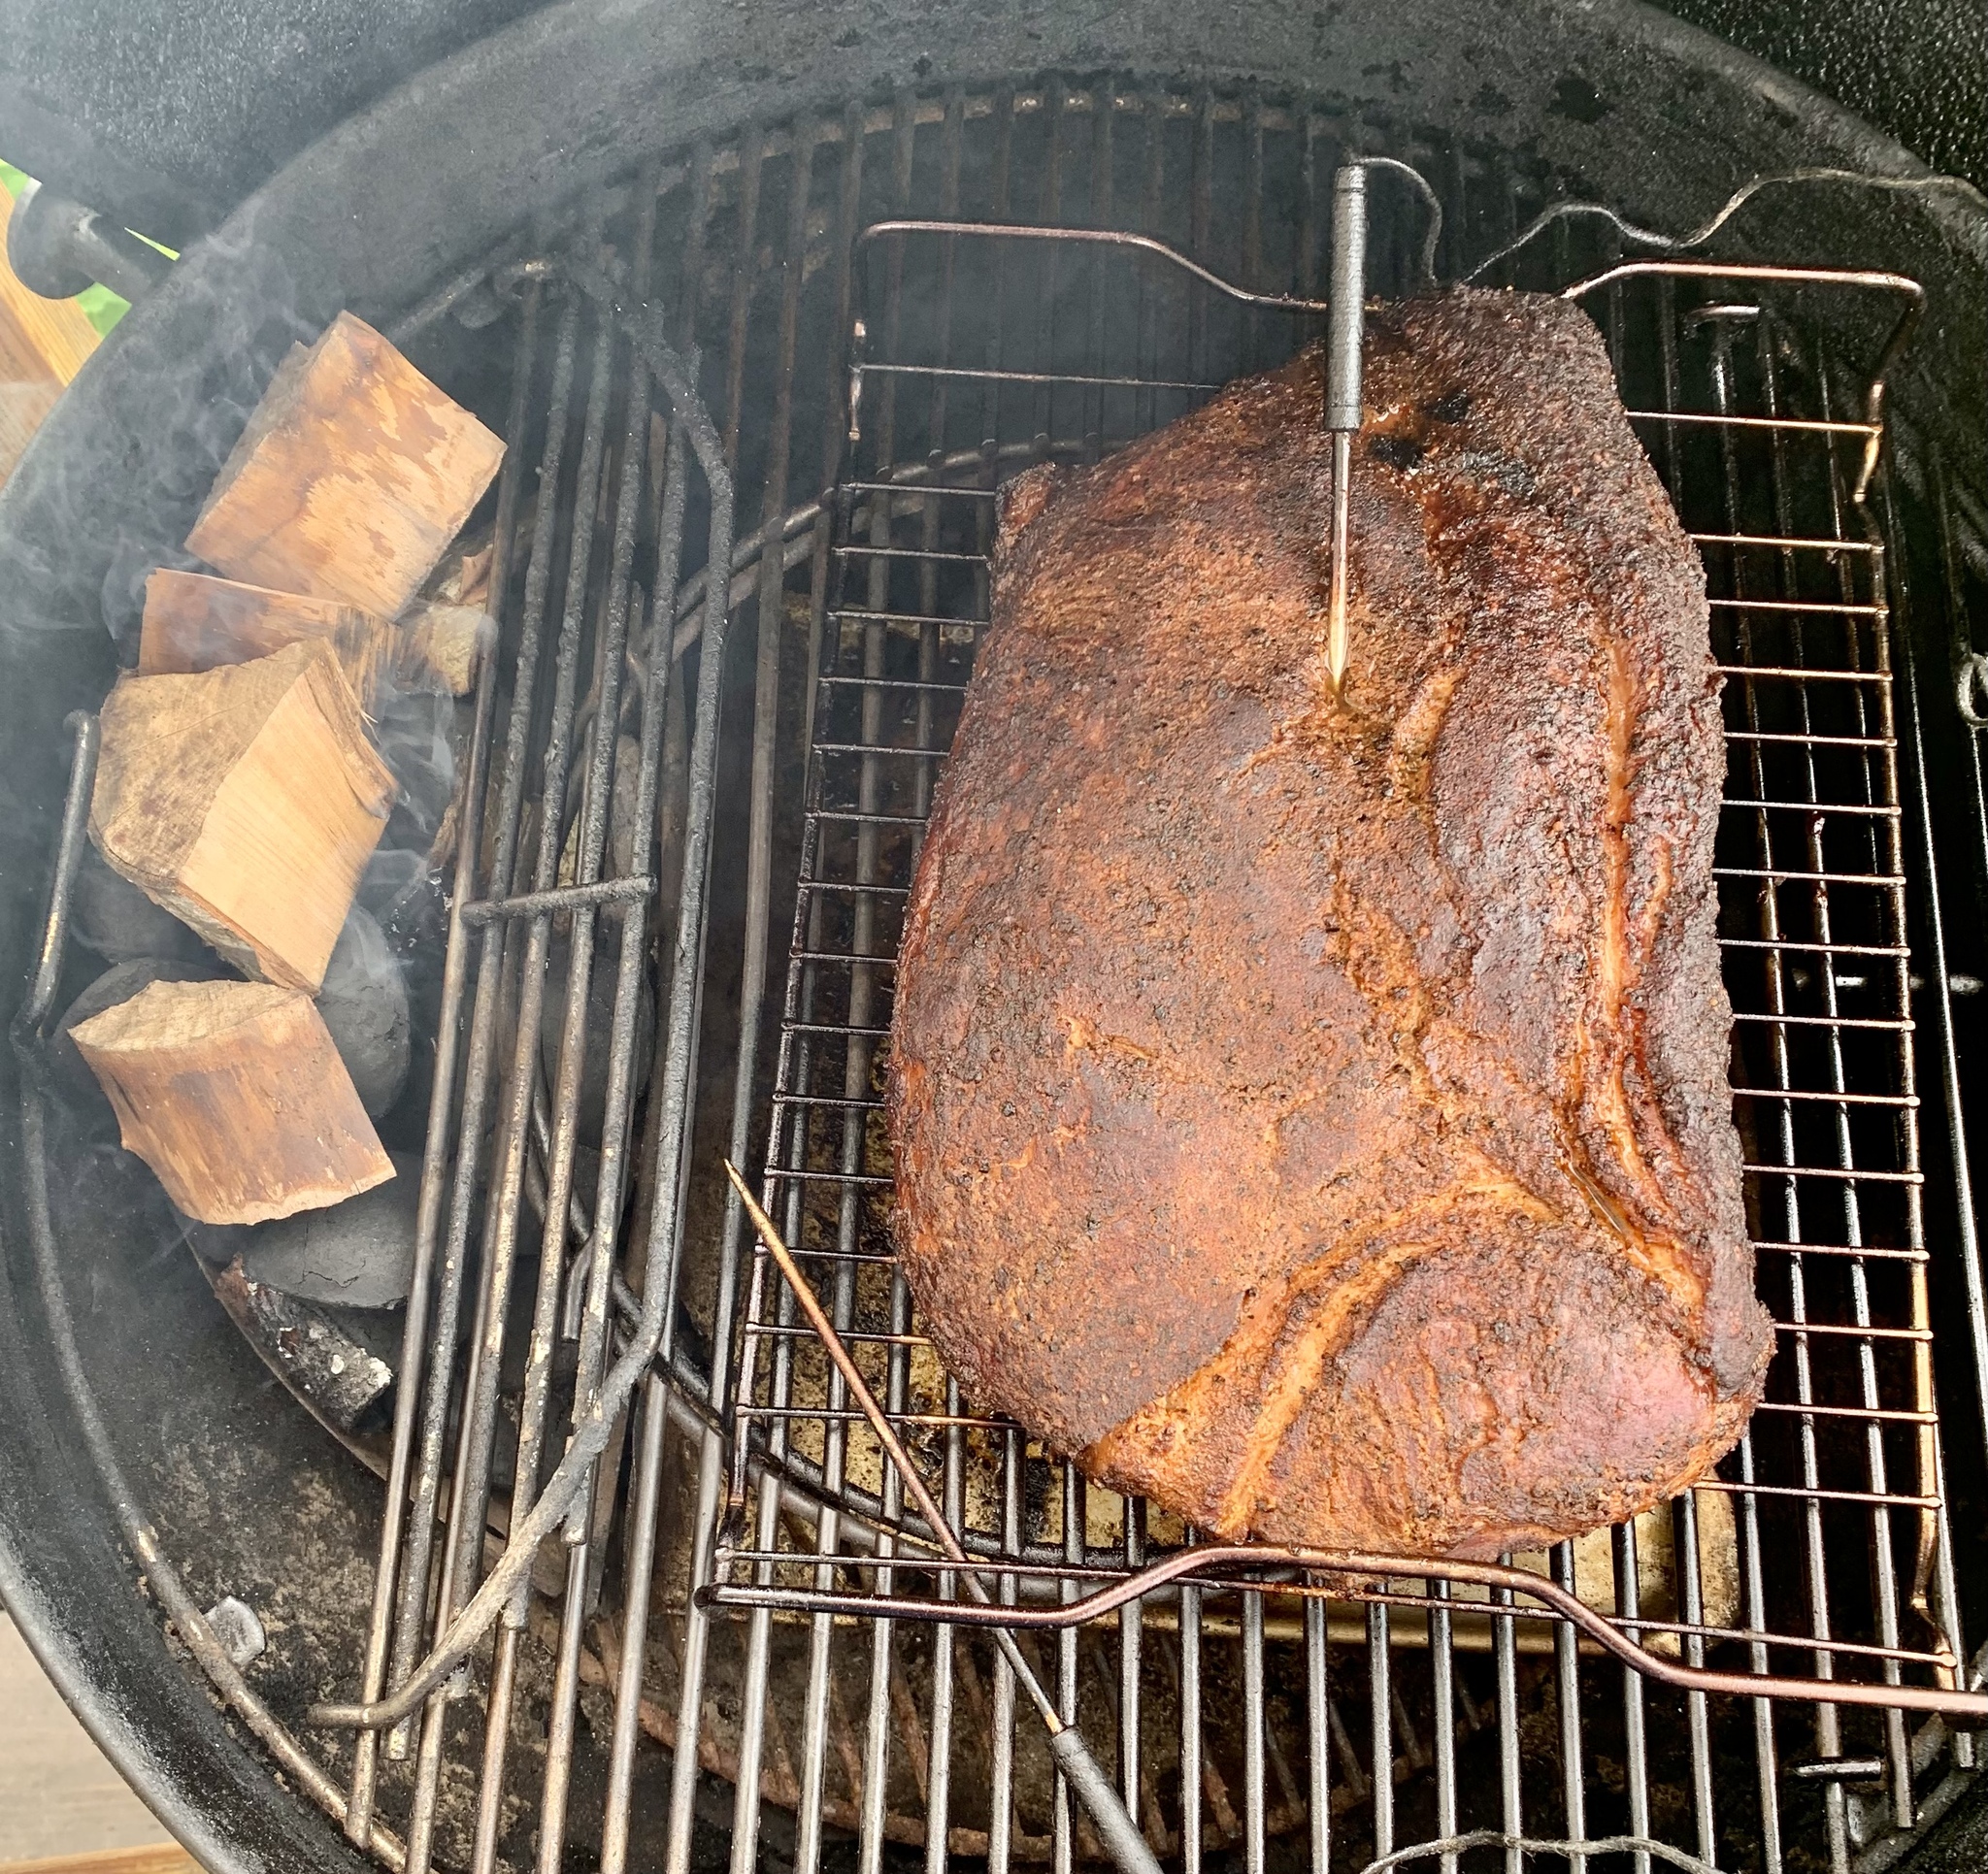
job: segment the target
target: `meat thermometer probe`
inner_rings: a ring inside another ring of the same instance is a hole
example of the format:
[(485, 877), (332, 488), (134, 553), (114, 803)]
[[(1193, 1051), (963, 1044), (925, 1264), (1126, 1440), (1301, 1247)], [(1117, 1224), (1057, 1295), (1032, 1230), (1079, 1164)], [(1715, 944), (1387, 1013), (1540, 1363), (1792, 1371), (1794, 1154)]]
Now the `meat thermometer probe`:
[(1347, 613), (1349, 486), (1353, 443), (1362, 421), (1362, 358), (1368, 231), (1367, 164), (1355, 163), (1342, 166), (1335, 176), (1329, 290), (1324, 426), (1332, 438), (1332, 490), (1327, 653), (1328, 672), (1336, 695), (1342, 688), (1350, 649)]

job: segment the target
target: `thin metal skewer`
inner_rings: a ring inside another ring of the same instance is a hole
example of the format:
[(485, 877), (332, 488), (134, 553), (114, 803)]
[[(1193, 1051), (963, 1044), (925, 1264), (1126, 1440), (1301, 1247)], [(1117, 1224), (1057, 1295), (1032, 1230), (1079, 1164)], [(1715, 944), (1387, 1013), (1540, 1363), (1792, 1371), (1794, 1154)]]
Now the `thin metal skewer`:
[[(992, 1605), (992, 1597), (892, 1427), (787, 1246), (730, 1159), (723, 1167), (759, 1236), (781, 1272), (823, 1347), (903, 1479), (908, 1493), (948, 1559), (963, 1568), (962, 1578), (973, 1596), (984, 1605)], [(1126, 1874), (1160, 1874), (1158, 1862), (1118, 1793), (1075, 1726), (1065, 1723), (1007, 1627), (990, 1628), (996, 1644), (1047, 1727), (1052, 1758), (1098, 1831), (1113, 1861)]]
[(1336, 694), (1342, 689), (1351, 648), (1347, 614), (1349, 493), (1353, 440), (1361, 425), (1366, 248), (1368, 236), (1367, 168), (1358, 163), (1342, 166), (1335, 178), (1329, 302), (1324, 426), (1332, 438), (1332, 491), (1327, 653), (1329, 674)]

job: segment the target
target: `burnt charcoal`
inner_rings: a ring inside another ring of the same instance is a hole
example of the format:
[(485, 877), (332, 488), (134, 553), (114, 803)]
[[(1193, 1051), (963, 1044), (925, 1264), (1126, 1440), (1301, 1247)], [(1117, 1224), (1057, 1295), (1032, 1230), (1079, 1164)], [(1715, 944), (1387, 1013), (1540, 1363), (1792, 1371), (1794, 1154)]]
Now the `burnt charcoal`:
[(83, 850), (72, 895), (71, 933), (75, 939), (112, 963), (145, 958), (196, 962), (214, 955), (188, 926), (150, 900), (140, 888), (113, 871), (91, 846)]
[(401, 964), (375, 919), (356, 905), (349, 912), (328, 963), (316, 1004), (368, 1115), (377, 1118), (393, 1105), (408, 1078), (411, 1043), (409, 1001)]
[(421, 1163), (416, 1156), (393, 1153), (394, 1177), (339, 1204), (258, 1225), (218, 1227), (188, 1223), (189, 1241), (205, 1261), (219, 1265), (235, 1264), (250, 1282), (313, 1303), (365, 1311), (396, 1307), (405, 1301), (411, 1284)]

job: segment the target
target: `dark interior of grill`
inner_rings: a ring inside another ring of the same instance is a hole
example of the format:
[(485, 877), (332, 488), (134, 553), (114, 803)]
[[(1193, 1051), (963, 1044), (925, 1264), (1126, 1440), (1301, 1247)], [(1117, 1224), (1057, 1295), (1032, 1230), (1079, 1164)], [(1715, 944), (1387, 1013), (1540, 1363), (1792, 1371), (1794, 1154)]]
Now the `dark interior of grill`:
[[(8, 1270), (85, 1398), (44, 1441), (79, 1476), (105, 1444), (196, 1612), (232, 1594), (254, 1607), (269, 1650), (215, 1695), (262, 1777), (274, 1745), (325, 1865), (339, 1832), (411, 1866), (1105, 1865), (986, 1633), (930, 1618), (960, 1587), (929, 1564), (879, 1446), (763, 1258), (719, 1167), (750, 1176), (1004, 1597), (1051, 1609), (1190, 1540), (977, 1416), (918, 1333), (889, 1233), (880, 1061), (903, 903), (987, 606), (994, 489), (1034, 462), (1093, 460), (1319, 335), (1314, 316), (1240, 306), (1160, 256), (1053, 242), (863, 231), (892, 217), (1110, 228), (1152, 236), (1234, 285), (1316, 299), (1324, 290), (1332, 175), (1347, 153), (1388, 154), (1434, 185), (1445, 281), (1508, 246), (1548, 204), (1594, 188), (1520, 136), (1474, 135), (1341, 91), (1107, 67), (939, 80), (666, 141), (400, 303), (381, 329), (508, 441), (506, 474), (470, 531), (494, 542), (491, 675), (455, 709), (388, 726), (432, 751), (362, 894), (407, 957), (426, 1042), (407, 1094), (380, 1126), (393, 1150), (419, 1155), (444, 1092), (430, 1311), (317, 1310), (305, 1341), (385, 1364), (396, 1384), (353, 1403), (298, 1349), (297, 1320), (218, 1305), (225, 1262), (186, 1231), (107, 1122), (24, 1070)], [(1690, 1666), (1937, 1688), (1966, 1680), (1983, 1619), (1976, 1341), (1959, 1077), (1976, 1034), (1979, 761), (1951, 701), (1987, 578), (1987, 488), (1938, 396), (1953, 302), (1895, 365), (1903, 290), (1826, 280), (1630, 273), (1585, 295), (1654, 465), (1699, 542), (1726, 672), (1728, 770), (1718, 866), (1734, 1077), (1759, 1282), (1781, 1332), (1766, 1405), (1716, 1478), (1673, 1507), (1550, 1554), (1515, 1560)], [(1426, 1849), (1443, 1866), (1882, 1868), (1938, 1821), (1973, 1769), (1972, 1739), (1938, 1716), (1677, 1691), (1502, 1588), (1233, 1570), (1020, 1642), (1125, 1793), (1155, 1851), (1182, 1868), (1358, 1868)], [(358, 1732), (312, 1717), (398, 1686), (500, 1566), (530, 1498), (603, 1387), (610, 1413), (594, 1482), (513, 1571), (531, 1583), (407, 1728)], [(1877, 265), (1815, 197), (1768, 195), (1725, 248), (1733, 264)], [(184, 533), (136, 502), (89, 603), (110, 627), (55, 687), (94, 707), (137, 581)], [(1561, 220), (1485, 276), (1555, 291), (1642, 251), (1596, 220)], [(1414, 288), (1422, 211), (1379, 182), (1372, 287)], [(302, 311), (257, 320), (239, 359), (209, 362), (236, 424)], [(43, 724), (34, 927), (52, 874), (69, 740)], [(1870, 385), (1882, 367), (1898, 391), (1877, 477), (1860, 501)], [(128, 1523), (91, 1528), (94, 1565), (135, 1580)], [(452, 789), (479, 836), (424, 867)], [(504, 901), (601, 881), (594, 902), (534, 916)], [(50, 994), (59, 1012), (101, 965), (71, 944)], [(413, 1488), (378, 1589), (384, 1491)], [(197, 500), (212, 463), (185, 459), (174, 499)]]

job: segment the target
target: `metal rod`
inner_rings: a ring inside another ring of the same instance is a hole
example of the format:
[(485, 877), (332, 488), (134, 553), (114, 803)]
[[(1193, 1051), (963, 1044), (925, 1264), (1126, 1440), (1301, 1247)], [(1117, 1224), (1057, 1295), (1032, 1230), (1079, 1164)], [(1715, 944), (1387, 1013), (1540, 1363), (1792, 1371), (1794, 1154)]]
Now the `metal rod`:
[[(663, 1383), (653, 1374), (646, 1384), (643, 1430), (635, 1470), (635, 1519), (624, 1577), (624, 1663), (616, 1689), (610, 1756), (608, 1805), (601, 1849), (602, 1874), (620, 1874), (626, 1864), (634, 1756), (640, 1726), (641, 1671), (655, 1554), (655, 1528), (664, 1448)], [(673, 421), (664, 458), (657, 528), (656, 569), (642, 704), (634, 864), (646, 866), (654, 830), (664, 727), (673, 677), (666, 595), (674, 586), (680, 557), (687, 494), (689, 451), (682, 423)], [(627, 1174), (625, 1147), (604, 1139), (598, 1205), (611, 1195), (594, 1246), (586, 1301), (588, 1325), (601, 1302), (597, 1292), (602, 1270), (613, 1271), (621, 1182)], [(646, 904), (638, 902), (624, 925), (616, 986), (617, 1021), (625, 993), (632, 1006), (646, 961)], [(611, 1060), (608, 1108), (625, 1113), (633, 1089), (615, 1081), (616, 1063)], [(695, 1759), (695, 1737), (679, 1742)]]
[[(784, 610), (784, 573), (779, 554), (761, 558), (755, 614), (755, 660), (746, 863), (746, 940), (740, 986), (740, 1042), (733, 1088), (732, 1152), (744, 1158), (753, 1119), (760, 1021), (766, 987), (772, 908), (772, 834)], [(813, 142), (805, 119), (794, 127), (794, 161), (788, 182), (787, 226), (771, 438), (761, 500), (762, 512), (774, 516), (784, 508), (792, 441), (799, 301), (806, 257), (806, 220)], [(755, 1614), (747, 1643), (732, 1833), (731, 1864), (736, 1874), (752, 1874), (758, 1847), (761, 1757), (764, 1741), (770, 1647), (769, 1618)], [(713, 1312), (729, 1326), (738, 1257), (739, 1220), (736, 1204), (727, 1203), (722, 1229), (721, 1288)], [(776, 1479), (762, 1481), (762, 1527), (778, 1529), (779, 1484)], [(744, 372), (745, 306), (735, 299), (733, 372)], [(749, 152), (756, 177), (761, 151), (756, 144)]]
[[(1114, 1862), (1128, 1874), (1158, 1874), (1158, 1864), (1110, 1780), (1089, 1754), (1075, 1726), (1066, 1723), (1002, 1621), (1007, 1611), (999, 1608), (977, 1571), (962, 1577), (975, 1599), (992, 1614), (993, 1639), (1044, 1722), (1058, 1767), (1096, 1826)], [(773, 1223), (756, 1201), (735, 1165), (726, 1160), (724, 1169), (769, 1255), (773, 1258), (852, 1396), (856, 1398), (912, 1499), (951, 1561), (967, 1564), (968, 1557), (814, 1293)]]
[[(521, 1394), (512, 1516), (522, 1517), (533, 1499), (548, 1433), (550, 1379), (562, 1281), (597, 927), (597, 905), (589, 902), (574, 908), (567, 941), (566, 1001), (555, 1076), (539, 1272)], [(647, 371), (637, 354), (622, 392), (624, 421), (603, 612), (596, 625), (594, 659), (598, 691), (589, 762), (583, 773), (576, 874), (580, 890), (598, 885), (608, 847), (628, 639), (635, 538), (645, 487), (650, 402)], [(595, 1493), (582, 1487), (569, 1515), (567, 1565), (538, 1828), (539, 1866), (557, 1870), (566, 1837), (580, 1642), (588, 1608), (591, 1552), (586, 1542)], [(603, 1172), (624, 1151), (638, 993), (625, 954), (631, 934), (623, 927), (624, 957), (609, 1029), (609, 1078), (600, 1143)], [(486, 1767), (473, 1874), (492, 1874), (498, 1854), (489, 1785), (500, 1781), (511, 1726), (510, 1701), (494, 1682), (486, 1719)], [(604, 1358), (594, 1321), (607, 1318), (604, 1304), (583, 1316), (574, 1404), (576, 1418), (591, 1405)], [(653, 178), (646, 170), (637, 181), (641, 199), (632, 267), (638, 282), (648, 274), (655, 212)], [(514, 1651), (527, 1615), (528, 1582), (520, 1582), (498, 1635), (500, 1660)], [(610, 1242), (619, 1199), (611, 1174), (595, 1210)], [(639, 782), (635, 815), (645, 867), (649, 807)], [(550, 816), (541, 830), (541, 874), (562, 829)], [(596, 1244), (588, 1266), (590, 1292), (606, 1290)], [(592, 554), (584, 563), (576, 555), (573, 569), (584, 585)], [(550, 761), (543, 800), (553, 800)], [(562, 740), (556, 711), (552, 746)]]
[(85, 847), (85, 831), (101, 741), (100, 722), (94, 713), (77, 710), (64, 719), (73, 736), (71, 774), (65, 796), (41, 945), (28, 998), (15, 1017), (12, 1028), (17, 1047), (40, 1037), (40, 1032), (54, 1003), (66, 946), (74, 884)]
[(528, 917), (649, 898), (656, 892), (658, 881), (650, 875), (593, 880), (576, 885), (555, 887), (498, 900), (472, 902), (461, 906), (461, 921), (474, 928), (501, 919)]
[[(955, 1563), (972, 1564), (844, 1343), (841, 1336), (770, 1219), (756, 1201), (729, 1159), (724, 1167), (752, 1225), (788, 1284), (824, 1349), (888, 1456), (941, 1548)], [(1055, 1704), (998, 1620), (992, 1624), (995, 1641), (1052, 1733), (1063, 1727)], [(985, 1607), (994, 1605), (976, 1572), (966, 1576), (969, 1589)]]
[[(449, 1168), (449, 1112), (453, 1099), (469, 942), (459, 915), (450, 920), (442, 962), (442, 1014), (436, 1025), (436, 1068), (429, 1101), (414, 1238), (414, 1264), (394, 1396), (394, 1449), (391, 1453), (360, 1695), (377, 1698), (383, 1683), (398, 1574), (427, 1326), (427, 1312)], [(491, 608), (501, 614), (509, 581), (521, 477), (521, 451), (539, 335), (539, 281), (527, 283), (511, 379), (511, 410), (505, 428), (505, 472), (497, 489), (497, 525), (491, 545)], [(455, 853), (455, 904), (463, 904), (473, 891), (483, 824), (483, 794), (497, 697), (497, 659), (486, 656), (478, 662), (478, 687)], [(368, 1732), (353, 1750), (347, 1834), (363, 1834), (371, 1824), (380, 1739)]]

